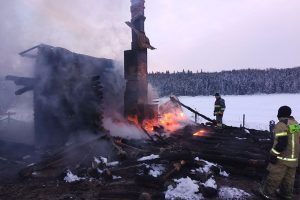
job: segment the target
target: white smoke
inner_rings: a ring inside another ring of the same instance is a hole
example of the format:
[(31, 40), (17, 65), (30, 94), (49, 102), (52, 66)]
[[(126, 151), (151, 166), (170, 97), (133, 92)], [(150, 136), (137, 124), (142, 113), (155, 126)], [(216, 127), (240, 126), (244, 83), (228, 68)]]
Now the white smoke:
[[(20, 57), (18, 53), (42, 43), (65, 48), (74, 52), (93, 56), (101, 58), (109, 58), (115, 60), (119, 63), (123, 63), (123, 50), (130, 48), (131, 30), (123, 23), (130, 18), (130, 1), (115, 0), (112, 4), (110, 0), (89, 0), (88, 3), (83, 0), (67, 0), (61, 1), (45, 0), (41, 1), (37, 0), (11, 0), (9, 1), (0, 1), (0, 17), (1, 21), (0, 26), (0, 79), (3, 80), (6, 75), (9, 74), (28, 77), (33, 76), (33, 65), (34, 59)], [(8, 97), (12, 98), (15, 89), (14, 83), (9, 83), (10, 88)], [(122, 67), (120, 67), (120, 71), (122, 74)], [(1, 93), (5, 92), (1, 90)]]
[[(101, 58), (107, 58), (115, 60), (118, 69), (115, 69), (119, 76), (123, 73), (123, 66), (119, 63), (123, 63), (123, 51), (130, 48), (131, 35), (131, 30), (125, 25), (124, 21), (130, 19), (130, 1), (116, 0), (112, 3), (111, 0), (89, 0), (88, 2), (83, 0), (67, 0), (61, 1), (45, 0), (41, 1), (37, 0), (12, 0), (8, 1), (0, 1), (0, 62), (0, 111), (5, 112), (9, 110), (18, 113), (14, 116), (19, 120), (23, 120), (25, 115), (26, 121), (32, 118), (32, 93), (29, 92), (20, 96), (15, 96), (14, 91), (20, 88), (10, 81), (4, 81), (4, 77), (9, 74), (18, 76), (33, 77), (35, 59), (23, 58), (17, 54), (41, 43), (57, 47), (62, 47), (74, 52)], [(115, 91), (123, 84), (121, 80), (117, 80)], [(28, 105), (27, 109), (25, 105)]]
[(18, 53), (31, 47), (43, 43), (55, 46), (59, 46), (70, 50), (74, 52), (85, 54), (97, 57), (103, 57), (112, 59), (122, 61), (123, 57), (123, 50), (130, 48), (130, 30), (123, 22), (130, 18), (129, 1), (115, 0), (112, 4), (110, 0), (89, 0), (88, 3), (83, 0), (67, 0), (61, 1), (45, 0), (41, 1), (37, 0), (10, 0), (10, 1), (0, 1), (0, 39), (1, 43), (0, 50), (0, 77), (4, 73), (15, 73), (19, 71), (26, 75), (30, 69), (24, 67), (24, 60), (19, 57)]
[(117, 137), (117, 136), (120, 137), (130, 139), (145, 139), (147, 138), (144, 132), (135, 125), (133, 124), (129, 124), (128, 121), (124, 120), (118, 120), (110, 118), (106, 118), (104, 121), (104, 126), (110, 131), (110, 135)]

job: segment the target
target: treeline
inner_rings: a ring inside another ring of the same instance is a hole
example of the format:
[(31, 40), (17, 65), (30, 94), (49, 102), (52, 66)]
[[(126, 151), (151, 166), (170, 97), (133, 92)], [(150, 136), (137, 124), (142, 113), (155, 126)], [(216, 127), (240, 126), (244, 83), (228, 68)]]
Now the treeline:
[(194, 73), (190, 71), (175, 72), (171, 73), (169, 71), (163, 72), (149, 73), (149, 81), (158, 91), (160, 96), (164, 96), (172, 94), (177, 95), (186, 96), (209, 95), (219, 92), (226, 95), (241, 95), (263, 93), (267, 94), (280, 93), (300, 93), (300, 67), (294, 67), (296, 68), (276, 69), (267, 69), (263, 70), (255, 69), (249, 69), (215, 72), (210, 73), (208, 72), (200, 72)]

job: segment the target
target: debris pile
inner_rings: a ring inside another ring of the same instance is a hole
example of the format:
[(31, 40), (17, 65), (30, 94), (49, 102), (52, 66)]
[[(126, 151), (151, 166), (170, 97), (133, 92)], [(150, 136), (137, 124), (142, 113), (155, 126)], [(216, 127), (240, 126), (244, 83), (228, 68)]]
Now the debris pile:
[[(107, 133), (94, 140), (79, 145), (75, 144), (39, 162), (21, 170), (20, 174), (23, 178), (42, 177), (58, 179), (69, 184), (97, 183), (98, 199), (137, 199), (141, 196), (148, 195), (155, 199), (189, 199), (226, 198), (232, 195), (240, 195), (242, 199), (251, 195), (239, 188), (226, 188), (223, 183), (233, 175), (246, 175), (255, 178), (261, 178), (265, 172), (267, 156), (271, 146), (270, 135), (267, 131), (246, 130), (241, 128), (227, 127), (221, 130), (216, 130), (212, 127), (204, 125), (189, 125), (171, 134), (167, 138), (161, 134), (159, 138), (151, 134), (152, 140), (142, 140), (126, 139), (118, 137), (112, 137)], [(106, 156), (100, 154), (104, 151), (100, 147), (105, 148), (111, 147)], [(199, 131), (204, 133), (200, 136), (194, 134)]]

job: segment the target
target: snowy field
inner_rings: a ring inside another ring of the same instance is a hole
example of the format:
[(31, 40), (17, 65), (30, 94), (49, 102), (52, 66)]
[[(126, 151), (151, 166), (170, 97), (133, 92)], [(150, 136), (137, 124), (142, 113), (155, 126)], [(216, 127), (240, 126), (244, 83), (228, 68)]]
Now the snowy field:
[[(221, 97), (225, 99), (226, 104), (226, 108), (223, 120), (226, 125), (237, 126), (241, 126), (243, 119), (243, 114), (245, 114), (245, 126), (248, 128), (252, 128), (264, 130), (269, 130), (269, 121), (273, 120), (277, 121), (277, 116), (276, 118), (278, 108), (283, 105), (289, 105), (292, 109), (292, 114), (300, 123), (300, 94), (272, 94), (270, 95), (262, 94), (260, 95), (247, 95), (237, 96), (225, 95)], [(203, 114), (213, 119), (214, 118), (213, 113), (215, 97), (213, 96), (198, 96), (194, 97), (188, 96), (181, 96), (178, 97), (181, 102)], [(8, 111), (12, 112), (16, 112), (17, 114), (12, 116), (14, 119), (25, 122), (33, 122), (33, 110), (22, 104), (21, 104)], [(194, 114), (189, 111), (185, 109), (184, 110), (187, 116), (194, 120)], [(170, 97), (164, 97), (160, 99), (160, 103), (167, 101)], [(198, 116), (198, 123), (205, 123), (206, 121)], [(119, 130), (120, 129), (119, 124), (116, 128)], [(115, 127), (112, 126), (108, 129), (112, 129)]]
[[(259, 95), (248, 95), (236, 96), (226, 95), (222, 96), (226, 103), (226, 108), (223, 120), (226, 125), (239, 126), (242, 124), (243, 118), (243, 114), (245, 114), (245, 127), (259, 129), (264, 130), (268, 130), (269, 121), (274, 119), (277, 123), (277, 111), (279, 107), (283, 105), (289, 105), (292, 109), (292, 114), (296, 120), (300, 121), (300, 94), (272, 94), (270, 95), (263, 94)], [(215, 97), (213, 96), (199, 96), (195, 97), (185, 96), (180, 96), (179, 100), (183, 103), (203, 114), (211, 118), (214, 118), (213, 113)], [(185, 109), (185, 113), (192, 119), (194, 120), (194, 115), (189, 111)], [(198, 123), (206, 122), (202, 118), (198, 118)], [(165, 97), (160, 100), (164, 101), (168, 99), (168, 97)]]

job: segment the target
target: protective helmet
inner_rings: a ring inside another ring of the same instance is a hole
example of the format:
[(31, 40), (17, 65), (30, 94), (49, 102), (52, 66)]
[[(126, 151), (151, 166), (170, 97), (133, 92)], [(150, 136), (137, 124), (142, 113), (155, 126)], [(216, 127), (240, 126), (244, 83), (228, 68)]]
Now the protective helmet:
[(283, 117), (287, 117), (291, 116), (291, 112), (292, 112), (291, 108), (288, 106), (281, 106), (278, 110), (277, 118), (278, 117), (279, 118)]

